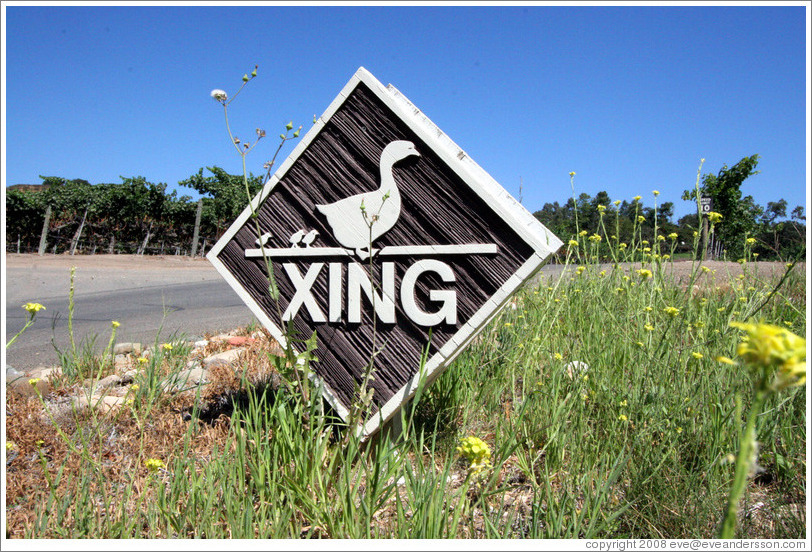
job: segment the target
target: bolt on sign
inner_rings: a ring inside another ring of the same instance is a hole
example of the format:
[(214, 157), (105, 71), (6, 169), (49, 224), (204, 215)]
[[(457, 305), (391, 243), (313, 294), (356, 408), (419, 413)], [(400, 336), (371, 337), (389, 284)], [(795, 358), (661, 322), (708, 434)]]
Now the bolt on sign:
[[(373, 349), (376, 353), (372, 402), (362, 432), (368, 435), (381, 428), (416, 391), (421, 380), (428, 385), (462, 351), (562, 243), (393, 86), (386, 87), (361, 67), (252, 202), (262, 232), (258, 235), (248, 206), (206, 256), (275, 338), (284, 346), (283, 329), (290, 320), (301, 336), (318, 335), (313, 370), (328, 402), (346, 419)], [(269, 292), (263, 253), (272, 263), (280, 294), (278, 309)], [(421, 370), (421, 357), (428, 346), (426, 362)]]

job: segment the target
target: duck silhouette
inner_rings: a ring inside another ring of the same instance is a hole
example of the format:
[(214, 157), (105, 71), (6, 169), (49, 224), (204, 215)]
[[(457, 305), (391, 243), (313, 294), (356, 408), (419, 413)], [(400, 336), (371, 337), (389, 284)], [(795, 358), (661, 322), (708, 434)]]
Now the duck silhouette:
[[(371, 243), (393, 227), (399, 218), (401, 207), (401, 197), (393, 175), (393, 165), (411, 156), (420, 156), (412, 142), (403, 140), (390, 142), (383, 150), (380, 160), (380, 186), (378, 190), (354, 195), (327, 205), (316, 205), (316, 209), (325, 216), (337, 241), (346, 248), (354, 250), (357, 256), (363, 260), (376, 253), (371, 247)], [(370, 240), (370, 224), (372, 224)]]

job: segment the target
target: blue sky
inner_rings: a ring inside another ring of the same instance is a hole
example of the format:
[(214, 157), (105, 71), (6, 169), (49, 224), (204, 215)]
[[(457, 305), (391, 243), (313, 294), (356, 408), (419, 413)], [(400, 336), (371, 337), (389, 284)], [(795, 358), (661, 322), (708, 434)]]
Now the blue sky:
[[(614, 201), (640, 195), (651, 206), (653, 189), (662, 192), (659, 201), (674, 201), (677, 218), (693, 208), (679, 197), (684, 189), (693, 188), (700, 159), (705, 157), (704, 174), (758, 153), (760, 174), (749, 179), (742, 189), (762, 205), (784, 197), (792, 207), (807, 204), (807, 47), (808, 5), (564, 6), (523, 4), (515, 6), (240, 6), (17, 6), (7, 1), (5, 7), (5, 89), (4, 184), (40, 183), (39, 175), (86, 179), (92, 183), (120, 182), (120, 176), (142, 176), (196, 198), (194, 191), (176, 185), (202, 167), (217, 165), (235, 174), (241, 171), (240, 160), (228, 142), (221, 107), (208, 95), (213, 88), (236, 91), (242, 75), (259, 64), (258, 76), (229, 108), (236, 136), (251, 137), (259, 126), (275, 137), (289, 119), (308, 130), (314, 114), (320, 115), (361, 65), (385, 84), (391, 82), (517, 199), (521, 181), (523, 204), (532, 212), (553, 201), (565, 202), (572, 193), (568, 173), (575, 170), (576, 193), (606, 190)], [(276, 143), (270, 139), (248, 156), (249, 170), (260, 174)]]

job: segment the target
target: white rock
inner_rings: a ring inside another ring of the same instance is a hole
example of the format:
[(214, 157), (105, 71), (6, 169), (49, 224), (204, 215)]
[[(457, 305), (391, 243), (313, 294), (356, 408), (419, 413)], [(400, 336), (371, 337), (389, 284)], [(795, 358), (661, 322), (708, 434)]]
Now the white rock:
[(37, 378), (47, 380), (51, 379), (53, 377), (61, 375), (61, 367), (38, 367), (31, 372), (29, 376), (31, 378)]
[(566, 365), (566, 371), (569, 378), (572, 379), (588, 371), (589, 367), (586, 363), (579, 361), (572, 361)]
[(203, 359), (201, 364), (208, 369), (218, 366), (227, 366), (238, 361), (240, 356), (245, 350), (245, 348), (237, 348), (228, 350)]
[(105, 389), (116, 386), (120, 385), (122, 380), (121, 375), (113, 374), (100, 380), (96, 383), (94, 387), (100, 389)]
[(165, 392), (174, 392), (186, 390), (195, 386), (207, 383), (206, 377), (207, 373), (206, 369), (198, 367), (181, 371), (166, 380), (162, 386)]
[(141, 343), (129, 342), (125, 342), (123, 343), (119, 343), (115, 345), (113, 350), (113, 354), (117, 355), (130, 354), (136, 355), (140, 355), (142, 347)]

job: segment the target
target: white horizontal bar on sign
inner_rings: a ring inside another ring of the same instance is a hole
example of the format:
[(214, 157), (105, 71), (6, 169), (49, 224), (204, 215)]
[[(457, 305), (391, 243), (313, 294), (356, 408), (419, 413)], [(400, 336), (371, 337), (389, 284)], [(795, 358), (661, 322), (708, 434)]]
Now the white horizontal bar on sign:
[[(352, 256), (354, 251), (337, 247), (316, 247), (312, 248), (291, 248), (265, 249), (265, 255), (268, 257), (312, 257), (335, 256)], [(262, 249), (245, 249), (245, 258), (263, 257)]]
[[(430, 245), (392, 246), (386, 246), (379, 250), (372, 249), (377, 256), (436, 255), (485, 254), (497, 254), (497, 244), (491, 243), (489, 244)], [(293, 248), (265, 249), (265, 256), (277, 258), (284, 257), (305, 257), (352, 256), (355, 251), (338, 247), (310, 247), (308, 248)], [(259, 258), (263, 256), (262, 249), (245, 249), (245, 258)]]
[(497, 253), (497, 245), (493, 243), (489, 244), (471, 244), (449, 245), (402, 246), (389, 246), (382, 248), (378, 254), (380, 256), (419, 255), (443, 255), (466, 254), (493, 254)]

